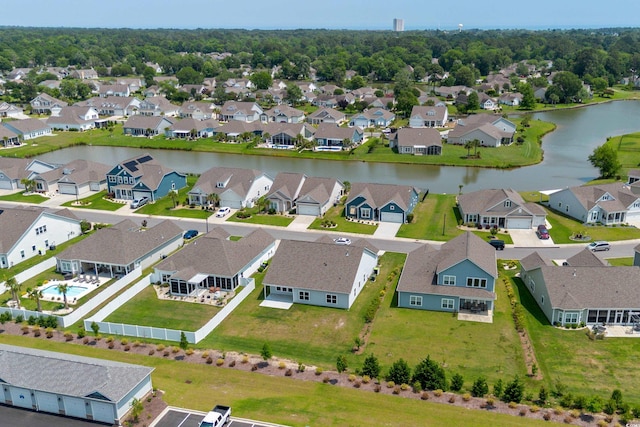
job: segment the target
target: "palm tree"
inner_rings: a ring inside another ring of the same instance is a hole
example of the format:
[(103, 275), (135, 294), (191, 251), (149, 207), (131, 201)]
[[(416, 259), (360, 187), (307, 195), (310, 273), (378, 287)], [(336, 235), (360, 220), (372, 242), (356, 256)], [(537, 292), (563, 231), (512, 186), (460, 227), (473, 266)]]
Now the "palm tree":
[(35, 301), (37, 305), (37, 311), (40, 312), (42, 311), (40, 301), (43, 296), (43, 292), (39, 289), (42, 284), (41, 282), (38, 282), (37, 287), (33, 289), (29, 288), (27, 290), (27, 294), (30, 299)]
[(16, 303), (17, 307), (20, 308), (19, 293), (21, 289), (22, 285), (22, 284), (18, 283), (14, 276), (10, 278), (6, 280), (6, 284), (7, 288), (11, 291), (12, 297)]
[(218, 204), (219, 200), (219, 195), (216, 193), (209, 193), (206, 198), (208, 203), (213, 205), (214, 207)]
[(466, 150), (467, 148), (467, 158), (471, 157), (470, 156), (470, 150), (473, 146), (472, 141), (466, 141), (464, 147)]
[(69, 285), (66, 283), (62, 284), (60, 284), (56, 287), (58, 287), (58, 291), (63, 294), (64, 305), (65, 309), (68, 309), (67, 293), (68, 291)]
[(349, 149), (353, 145), (353, 141), (349, 138), (345, 138), (343, 141), (343, 148), (345, 149)]
[(25, 188), (25, 192), (28, 193), (32, 191), (33, 191), (34, 187), (35, 187), (36, 181), (32, 179), (26, 178), (22, 178), (20, 181), (20, 182)]
[(179, 196), (179, 194), (177, 190), (170, 190), (168, 194), (171, 199), (173, 203), (173, 207), (176, 208), (178, 202)]
[(8, 138), (7, 136), (3, 136), (3, 145), (6, 147), (8, 143)]
[(474, 149), (474, 157), (477, 157), (477, 149), (480, 145), (480, 141), (477, 139), (475, 139), (471, 141), (473, 145), (472, 145)]

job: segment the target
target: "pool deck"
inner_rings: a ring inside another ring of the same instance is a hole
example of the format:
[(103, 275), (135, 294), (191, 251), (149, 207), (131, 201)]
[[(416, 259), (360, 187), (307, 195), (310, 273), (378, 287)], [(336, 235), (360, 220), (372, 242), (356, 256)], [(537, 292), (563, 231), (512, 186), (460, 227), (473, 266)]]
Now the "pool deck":
[[(42, 290), (52, 286), (57, 286), (62, 284), (66, 284), (69, 286), (78, 286), (87, 288), (87, 290), (75, 296), (71, 296), (67, 295), (67, 301), (69, 305), (75, 305), (79, 299), (96, 289), (110, 280), (109, 278), (98, 276), (97, 283), (89, 281), (80, 281), (80, 278), (76, 278), (68, 280), (63, 280), (53, 279), (46, 282), (40, 289)], [(63, 296), (43, 294), (42, 301), (64, 302)]]

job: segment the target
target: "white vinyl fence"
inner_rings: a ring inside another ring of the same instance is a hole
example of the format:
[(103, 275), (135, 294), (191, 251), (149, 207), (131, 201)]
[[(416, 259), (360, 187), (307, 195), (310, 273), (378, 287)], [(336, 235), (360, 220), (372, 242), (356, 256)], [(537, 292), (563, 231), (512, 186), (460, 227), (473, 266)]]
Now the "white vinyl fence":
[[(23, 271), (23, 272), (16, 274), (14, 277), (18, 283), (22, 283), (31, 278), (45, 271), (55, 267), (56, 263), (56, 257), (51, 257), (32, 267)], [(0, 294), (6, 292), (5, 281), (0, 284)]]

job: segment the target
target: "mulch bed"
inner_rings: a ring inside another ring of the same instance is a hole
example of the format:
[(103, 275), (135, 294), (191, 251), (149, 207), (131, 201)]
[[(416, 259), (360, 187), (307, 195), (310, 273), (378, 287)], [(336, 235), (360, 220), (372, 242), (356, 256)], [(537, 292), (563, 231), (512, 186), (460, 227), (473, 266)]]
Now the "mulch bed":
[[(419, 399), (471, 409), (483, 410), (516, 416), (520, 416), (581, 426), (594, 426), (605, 417), (601, 415), (577, 414), (567, 410), (554, 411), (550, 408), (536, 409), (525, 404), (512, 405), (496, 400), (490, 406), (487, 398), (469, 398), (464, 400), (463, 395), (448, 392), (438, 393), (431, 391), (415, 392), (410, 388), (402, 390), (400, 386), (390, 386), (385, 381), (378, 384), (374, 381), (364, 382), (362, 378), (351, 374), (328, 371), (319, 372), (314, 366), (306, 366), (300, 371), (298, 363), (287, 360), (273, 358), (265, 362), (260, 356), (240, 354), (235, 352), (221, 352), (217, 350), (194, 350), (185, 352), (177, 347), (166, 347), (153, 344), (138, 343), (127, 338), (127, 344), (122, 344), (122, 337), (115, 339), (102, 338), (98, 339), (91, 335), (79, 339), (76, 334), (65, 337), (62, 332), (56, 331), (48, 338), (41, 328), (38, 338), (31, 327), (27, 332), (23, 331), (23, 324), (8, 322), (1, 326), (0, 333), (19, 335), (27, 335), (31, 337), (78, 345), (90, 345), (96, 348), (109, 349), (154, 357), (167, 358), (188, 363), (210, 365), (212, 369), (219, 368), (233, 369), (271, 376), (286, 376), (296, 380), (322, 382), (336, 386), (356, 388), (365, 392), (373, 392), (389, 395), (396, 395), (401, 398)], [(167, 406), (160, 391), (156, 392), (143, 401), (144, 411), (140, 416), (138, 425), (149, 425)]]

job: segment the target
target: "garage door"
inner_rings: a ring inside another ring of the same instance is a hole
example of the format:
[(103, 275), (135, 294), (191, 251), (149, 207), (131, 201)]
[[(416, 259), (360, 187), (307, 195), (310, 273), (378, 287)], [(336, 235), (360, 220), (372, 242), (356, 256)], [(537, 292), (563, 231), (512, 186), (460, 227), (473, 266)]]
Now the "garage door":
[(626, 217), (627, 220), (636, 221), (640, 220), (640, 212), (627, 212)]
[(41, 411), (57, 414), (59, 413), (59, 408), (58, 397), (54, 394), (36, 391), (35, 394), (37, 409)]
[(0, 179), (0, 189), (3, 189), (12, 190), (13, 188), (12, 184), (10, 180), (2, 179)]
[(320, 214), (318, 205), (301, 204), (297, 206), (297, 214), (302, 215), (319, 216)]
[(532, 228), (532, 223), (531, 218), (508, 218), (507, 221), (506, 228), (511, 229), (528, 229)]
[(133, 194), (133, 198), (135, 199), (139, 199), (143, 197), (148, 197), (151, 202), (152, 198), (151, 200), (151, 194), (150, 192), (134, 191)]
[(12, 402), (14, 406), (32, 409), (33, 405), (31, 395), (29, 390), (17, 387), (11, 387), (10, 391)]
[(70, 184), (60, 183), (58, 185), (59, 193), (62, 194), (68, 194), (75, 195), (76, 193), (76, 188), (74, 184)]
[(86, 414), (85, 403), (83, 399), (65, 396), (63, 399), (65, 411), (65, 415), (81, 418), (86, 418)]
[(403, 213), (382, 212), (380, 218), (381, 222), (398, 223), (403, 223), (404, 219), (404, 217)]
[(94, 420), (107, 423), (114, 423), (115, 417), (114, 409), (114, 405), (110, 403), (92, 401), (91, 403), (91, 407)]

